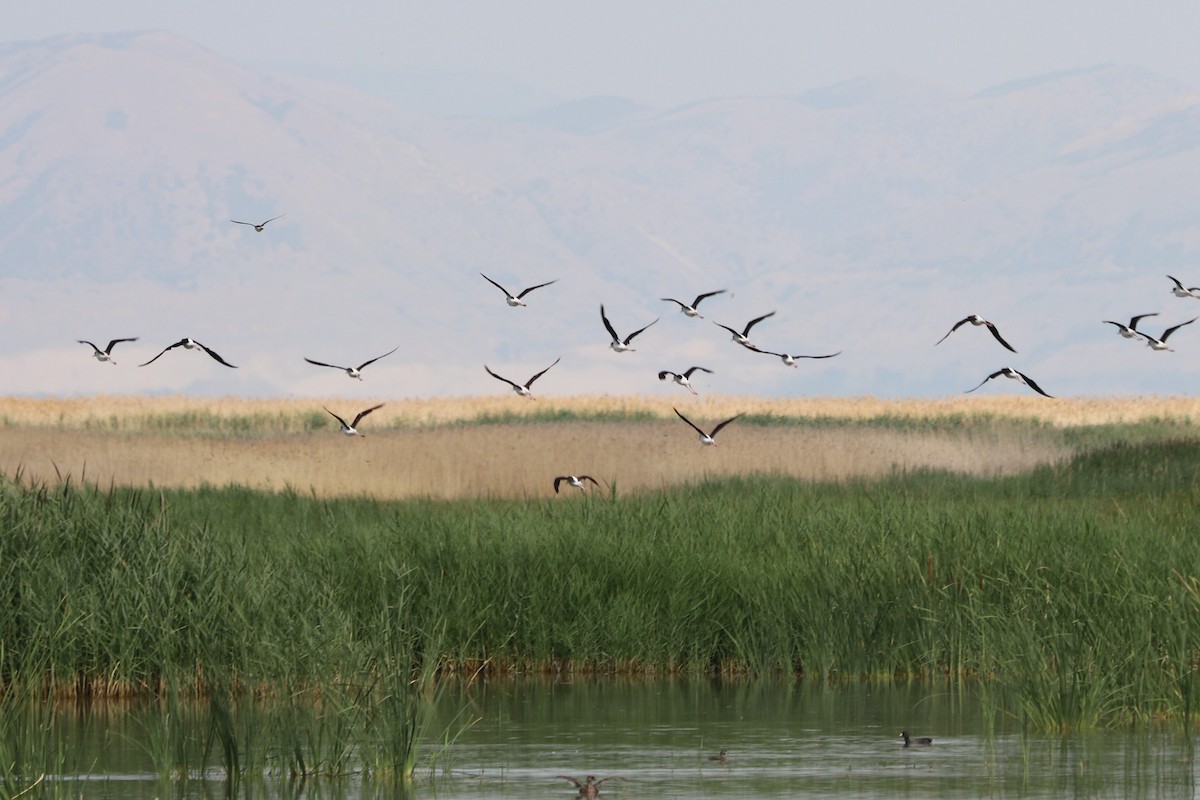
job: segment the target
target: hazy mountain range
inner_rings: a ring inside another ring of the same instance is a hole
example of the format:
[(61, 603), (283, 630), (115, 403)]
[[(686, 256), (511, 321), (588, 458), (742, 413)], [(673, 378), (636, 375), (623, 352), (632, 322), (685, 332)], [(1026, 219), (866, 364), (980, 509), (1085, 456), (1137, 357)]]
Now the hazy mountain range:
[[(1171, 297), (1166, 272), (1200, 286), (1200, 92), (1131, 66), (1105, 65), (1017, 81), (973, 95), (958, 95), (899, 75), (866, 78), (793, 97), (715, 99), (672, 109), (648, 109), (621, 98), (584, 98), (506, 120), (427, 117), (337, 85), (245, 68), (168, 33), (69, 37), (0, 46), (0, 393), (358, 394), (385, 397), (506, 392), (482, 365), (522, 382), (561, 355), (563, 361), (536, 384), (541, 395), (667, 391), (691, 398), (654, 374), (701, 364), (716, 371), (695, 381), (701, 393), (932, 396), (960, 393), (1005, 364), (1028, 372), (1051, 394), (1188, 393), (1200, 375), (1200, 323), (1171, 338), (1179, 352), (1155, 354), (1100, 322), (1160, 311), (1141, 325), (1152, 334), (1200, 313), (1200, 302)], [(844, 353), (793, 369), (734, 345), (712, 320), (736, 327), (773, 309), (751, 338), (762, 347), (794, 353)], [(597, 310), (602, 301), (619, 332), (661, 318), (626, 355), (611, 353)], [(240, 368), (232, 371), (197, 353), (176, 350), (141, 370), (135, 366), (185, 335), (201, 340)], [(973, 311), (995, 321), (1020, 355), (1002, 350), (983, 330), (965, 327), (934, 348), (951, 324)], [(97, 364), (75, 340), (141, 336), (114, 351), (120, 366)], [(356, 365), (398, 345), (401, 350), (369, 368), (363, 385), (301, 359)], [(685, 299), (722, 287), (730, 293), (704, 301), (705, 320), (686, 319), (660, 297)], [(509, 309), (481, 272), (514, 289), (558, 279), (527, 297), (529, 308)], [(285, 213), (260, 233), (229, 220), (259, 221)], [(980, 392), (1024, 392), (1008, 381)]]

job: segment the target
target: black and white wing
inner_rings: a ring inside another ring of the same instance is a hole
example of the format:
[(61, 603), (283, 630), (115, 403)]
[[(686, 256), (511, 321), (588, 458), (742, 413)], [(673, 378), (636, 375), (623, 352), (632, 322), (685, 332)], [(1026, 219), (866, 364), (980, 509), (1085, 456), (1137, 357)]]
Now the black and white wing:
[(230, 368), (237, 368), (236, 366), (231, 364), (226, 361), (217, 353), (205, 345), (197, 341), (193, 340), (193, 343), (202, 348), (208, 355), (221, 364)]
[(551, 281), (529, 287), (520, 292), (516, 297), (520, 299), (536, 289), (551, 285), (552, 284), (557, 282), (557, 279)]
[(360, 421), (366, 416), (384, 405), (381, 403), (362, 411), (356, 415), (352, 424), (353, 427), (357, 427)]
[(773, 311), (754, 319), (747, 323), (742, 333), (743, 337), (748, 337), (751, 329), (760, 322), (773, 316), (777, 313)]
[(390, 351), (382, 355), (369, 360), (361, 364), (357, 369), (361, 371), (363, 369), (367, 366), (395, 352), (398, 348), (398, 346)]
[(1013, 353), (1017, 352), (1010, 344), (1006, 342), (999, 332), (997, 327), (993, 323), (985, 321), (985, 324), (994, 337), (1000, 344)]
[(525, 388), (527, 389), (531, 388), (532, 384), (559, 362), (561, 358), (560, 356), (558, 359), (546, 368), (532, 376), (525, 384)]
[(168, 351), (177, 347), (184, 345), (187, 341), (186, 339), (181, 339), (181, 340), (164, 348), (160, 353), (150, 360), (138, 366), (143, 367), (155, 361)]
[(710, 435), (711, 437), (715, 438), (719, 431), (732, 422), (744, 414), (745, 411), (723, 421), (714, 427)]

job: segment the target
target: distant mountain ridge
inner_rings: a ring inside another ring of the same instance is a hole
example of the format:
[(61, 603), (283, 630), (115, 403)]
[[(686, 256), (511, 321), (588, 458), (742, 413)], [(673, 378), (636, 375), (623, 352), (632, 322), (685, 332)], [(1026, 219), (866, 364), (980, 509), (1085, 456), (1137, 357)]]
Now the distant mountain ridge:
[[(1017, 365), (1053, 393), (1187, 392), (1200, 371), (1200, 344), (1153, 357), (1103, 331), (1098, 320), (1160, 310), (1164, 323), (1195, 311), (1166, 293), (1164, 272), (1200, 284), (1200, 234), (1192, 200), (1200, 173), (1200, 93), (1138, 68), (1111, 64), (1019, 80), (967, 97), (899, 76), (869, 77), (789, 98), (721, 98), (671, 109), (649, 109), (620, 98), (583, 98), (513, 119), (433, 119), (329, 83), (248, 69), (169, 33), (141, 32), (0, 45), (0, 323), (0, 370), (11, 393), (170, 392), (249, 394), (330, 394), (348, 387), (306, 368), (300, 356), (350, 362), (404, 343), (367, 388), (381, 393), (430, 395), (495, 392), (481, 365), (515, 362), (514, 372), (564, 356), (542, 393), (662, 392), (653, 374), (700, 364), (716, 370), (701, 392), (920, 395), (956, 394), (1003, 364), (1004, 356), (971, 339), (931, 348), (945, 326), (972, 310), (1002, 320), (1020, 354)], [(234, 376), (177, 357), (141, 370), (97, 370), (73, 340), (138, 334), (153, 352), (185, 335), (205, 341), (243, 368)], [(786, 352), (846, 352), (835, 360), (792, 371), (734, 346), (711, 322), (741, 323), (772, 309), (780, 313), (757, 332), (764, 346)], [(663, 317), (634, 355), (607, 353), (597, 308), (601, 300), (624, 326)], [(480, 272), (517, 287), (559, 278), (525, 309), (508, 310)], [(705, 308), (707, 320), (686, 320), (658, 297), (688, 297), (717, 287), (731, 290)], [(287, 214), (261, 234), (228, 222)], [(1120, 384), (1098, 375), (1098, 362), (1122, 370)]]

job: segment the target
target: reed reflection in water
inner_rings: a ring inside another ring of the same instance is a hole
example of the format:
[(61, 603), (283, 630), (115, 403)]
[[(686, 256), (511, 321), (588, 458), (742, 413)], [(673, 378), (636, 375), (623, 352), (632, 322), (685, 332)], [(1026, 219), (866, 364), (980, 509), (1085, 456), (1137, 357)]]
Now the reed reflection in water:
[[(240, 720), (265, 756), (263, 775), (237, 784), (235, 796), (251, 798), (369, 800), (377, 798), (572, 798), (579, 790), (557, 775), (619, 777), (601, 787), (600, 798), (788, 798), (1159, 797), (1192, 797), (1196, 786), (1193, 740), (1175, 723), (1141, 730), (1123, 729), (1059, 736), (1025, 735), (1013, 724), (984, 715), (980, 697), (970, 690), (927, 684), (852, 684), (828, 686), (791, 682), (726, 682), (678, 678), (667, 680), (503, 680), (446, 690), (421, 751), (415, 783), (407, 788), (359, 774), (299, 781), (271, 769), (271, 755), (284, 744), (270, 740), (274, 726)], [(114, 800), (169, 797), (182, 799), (226, 797), (230, 787), (212, 761), (167, 781), (156, 775), (145, 738), (156, 720), (150, 709), (56, 709), (47, 725), (63, 758), (63, 771), (50, 775), (27, 796), (104, 798)], [(900, 730), (934, 737), (932, 746), (904, 748)], [(199, 712), (180, 722), (203, 734), (211, 723)]]

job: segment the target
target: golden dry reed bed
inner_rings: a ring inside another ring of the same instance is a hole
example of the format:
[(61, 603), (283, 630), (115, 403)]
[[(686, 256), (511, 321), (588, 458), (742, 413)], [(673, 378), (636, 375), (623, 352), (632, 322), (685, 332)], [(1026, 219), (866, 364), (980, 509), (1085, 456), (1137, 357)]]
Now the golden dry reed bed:
[[(1009, 474), (1070, 456), (1071, 450), (1054, 437), (1039, 436), (1035, 426), (974, 426), (959, 430), (928, 430), (920, 426), (838, 427), (732, 424), (719, 435), (717, 448), (701, 447), (694, 432), (673, 416), (673, 405), (703, 428), (739, 412), (788, 418), (904, 421), (954, 417), (969, 420), (1023, 420), (1054, 426), (1102, 425), (1158, 419), (1200, 420), (1200, 400), (1192, 398), (1047, 399), (1005, 396), (939, 399), (691, 397), (592, 396), (528, 400), (502, 395), (493, 397), (392, 400), (361, 423), (366, 438), (344, 438), (322, 404), (348, 418), (379, 400), (98, 397), (65, 399), (0, 398), (0, 473), (52, 483), (64, 477), (104, 485), (182, 487), (239, 485), (270, 490), (291, 489), (320, 496), (368, 495), (383, 499), (421, 496), (441, 498), (548, 495), (555, 475), (586, 473), (629, 492), (734, 474), (773, 473), (808, 479), (841, 479), (923, 468), (939, 468), (975, 474)], [(650, 419), (520, 423), (521, 415), (557, 413), (609, 416), (641, 415)], [(462, 424), (489, 417), (515, 420), (489, 425)]]
[[(1058, 426), (1097, 425), (1139, 422), (1154, 419), (1186, 419), (1200, 422), (1200, 397), (1057, 398), (1052, 401), (1034, 396), (990, 395), (928, 399), (841, 398), (837, 397), (774, 398), (710, 395), (695, 399), (681, 392), (676, 396), (575, 396), (524, 400), (506, 392), (484, 397), (386, 400), (387, 405), (369, 418), (375, 426), (432, 425), (474, 421), (482, 416), (527, 415), (565, 411), (580, 414), (626, 414), (649, 413), (672, 419), (671, 406), (723, 417), (742, 412), (800, 418), (828, 418), (854, 420), (886, 418), (927, 419), (950, 416), (1034, 420)], [(0, 396), (0, 425), (75, 428), (109, 425), (114, 418), (135, 431), (149, 419), (171, 415), (203, 413), (224, 417), (246, 417), (254, 415), (292, 416), (320, 410), (323, 405), (339, 412), (360, 409), (381, 400), (333, 398), (296, 398), (274, 399), (104, 396), (42, 399)]]

